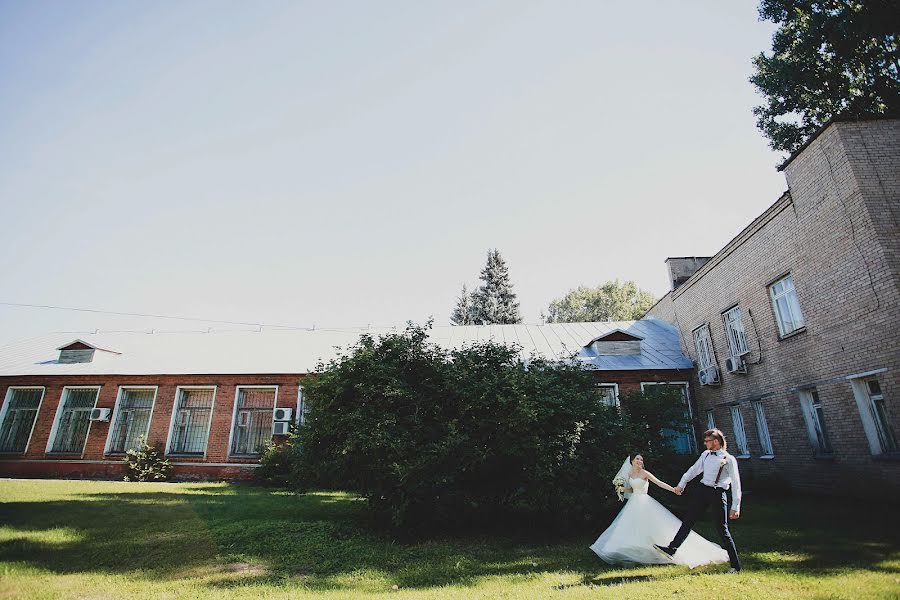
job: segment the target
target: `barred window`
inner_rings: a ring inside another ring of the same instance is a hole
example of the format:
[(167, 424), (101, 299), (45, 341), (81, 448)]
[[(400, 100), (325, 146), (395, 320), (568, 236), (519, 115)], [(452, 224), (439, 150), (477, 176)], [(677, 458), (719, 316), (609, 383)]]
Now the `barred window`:
[(712, 410), (708, 410), (707, 413), (707, 429), (712, 429), (716, 428), (714, 415), (714, 411)]
[(232, 454), (252, 456), (260, 454), (262, 446), (272, 438), (273, 415), (278, 387), (261, 388), (239, 387), (236, 396), (236, 405), (235, 418), (232, 436)]
[(731, 406), (730, 408), (733, 424), (733, 428), (735, 440), (740, 455), (749, 456), (749, 448), (745, 431), (743, 418), (739, 406)]
[(170, 438), (170, 453), (202, 455), (206, 452), (214, 398), (215, 394), (215, 388), (179, 388), (176, 401)]
[(699, 369), (703, 370), (715, 364), (712, 343), (708, 325), (704, 324), (693, 331), (695, 346), (698, 356)]
[(66, 387), (63, 391), (54, 434), (49, 448), (49, 452), (68, 453), (82, 453), (86, 441), (90, 424), (90, 414), (95, 405), (100, 389), (99, 387), (85, 388), (72, 388)]
[(108, 452), (118, 453), (138, 447), (139, 437), (147, 435), (156, 394), (156, 388), (122, 388), (116, 412), (115, 421), (112, 428)]
[(752, 403), (756, 419), (758, 437), (761, 447), (762, 456), (774, 456), (774, 451), (769, 432), (766, 419), (764, 405), (759, 400)]
[(731, 356), (736, 357), (749, 353), (749, 349), (744, 328), (742, 322), (742, 316), (740, 306), (735, 306), (722, 314), (725, 327), (726, 335), (731, 353)]
[(0, 424), (0, 452), (7, 453), (25, 453), (44, 393), (44, 388), (12, 388), (8, 389), (2, 413), (2, 424)]

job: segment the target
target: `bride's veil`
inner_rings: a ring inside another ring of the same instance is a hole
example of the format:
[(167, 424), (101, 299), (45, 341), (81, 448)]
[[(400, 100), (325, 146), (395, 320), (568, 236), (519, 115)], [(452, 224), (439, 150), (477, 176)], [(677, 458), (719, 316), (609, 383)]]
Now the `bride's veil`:
[[(631, 457), (627, 456), (622, 466), (616, 474), (613, 479), (620, 477), (626, 482), (626, 486), (628, 485), (629, 477), (630, 472), (632, 467), (631, 462)], [(624, 497), (628, 498), (631, 496), (631, 492), (626, 492)]]

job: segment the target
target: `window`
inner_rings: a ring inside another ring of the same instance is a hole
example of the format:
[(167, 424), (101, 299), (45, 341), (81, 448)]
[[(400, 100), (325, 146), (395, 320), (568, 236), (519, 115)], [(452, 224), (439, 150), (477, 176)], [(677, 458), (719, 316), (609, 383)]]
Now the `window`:
[(64, 387), (62, 396), (48, 446), (48, 452), (82, 454), (90, 426), (90, 414), (96, 403), (100, 391), (100, 387)]
[(804, 327), (805, 323), (799, 304), (791, 274), (770, 285), (770, 293), (781, 338)]
[(692, 423), (693, 418), (689, 395), (689, 386), (687, 382), (641, 382), (641, 391), (651, 393), (655, 389), (662, 389), (662, 387), (671, 387), (676, 389), (680, 392), (684, 405), (684, 424), (681, 430), (663, 432), (672, 439), (676, 452), (680, 453), (689, 454), (696, 451), (696, 440), (694, 434)]
[(774, 456), (774, 452), (767, 424), (764, 406), (761, 401), (755, 401), (751, 403), (755, 414), (758, 437), (760, 443), (762, 455), (767, 457)]
[(735, 443), (738, 447), (739, 455), (744, 456), (750, 456), (743, 420), (739, 406), (731, 406), (730, 408), (733, 424), (733, 428), (735, 439)]
[(898, 451), (897, 441), (885, 403), (884, 397), (877, 377), (869, 376), (852, 379), (851, 383), (858, 406), (866, 435), (868, 439), (871, 452), (875, 455)]
[(714, 415), (714, 411), (712, 410), (708, 410), (707, 413), (707, 430), (716, 428), (715, 423)]
[(712, 344), (708, 325), (704, 324), (693, 331), (696, 350), (698, 355), (699, 369), (703, 370), (715, 364)]
[(736, 357), (742, 356), (749, 353), (749, 349), (742, 321), (740, 306), (736, 306), (723, 313), (723, 319), (731, 356)]
[(236, 394), (234, 425), (232, 432), (232, 439), (231, 454), (236, 455), (258, 455), (263, 445), (271, 439), (272, 433), (274, 411), (277, 395), (277, 387), (238, 386)]
[(618, 392), (618, 384), (601, 383), (596, 385), (596, 389), (600, 398), (601, 403), (614, 407), (619, 407)]
[(179, 387), (176, 392), (176, 397), (171, 426), (169, 453), (204, 455), (206, 451), (216, 387)]
[(148, 434), (151, 417), (157, 391), (157, 387), (120, 387), (115, 413), (114, 423), (110, 430), (107, 453), (121, 453), (138, 447), (140, 437)]
[(9, 387), (7, 393), (0, 416), (0, 453), (24, 453), (27, 449), (44, 393), (44, 387), (21, 388)]
[(819, 454), (830, 454), (833, 452), (830, 440), (825, 424), (824, 413), (817, 389), (801, 390), (800, 395), (801, 407), (811, 443)]
[(309, 407), (305, 400), (302, 386), (298, 386), (298, 405), (297, 409), (298, 419), (298, 424), (303, 425), (306, 421), (308, 417)]

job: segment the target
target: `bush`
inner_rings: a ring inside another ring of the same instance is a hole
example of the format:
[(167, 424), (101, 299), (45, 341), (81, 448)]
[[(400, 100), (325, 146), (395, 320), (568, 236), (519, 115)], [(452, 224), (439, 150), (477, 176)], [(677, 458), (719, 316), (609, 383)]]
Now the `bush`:
[(124, 460), (126, 468), (126, 474), (123, 481), (134, 481), (143, 482), (168, 480), (172, 470), (172, 466), (168, 460), (164, 458), (162, 448), (158, 442), (155, 446), (148, 445), (145, 436), (140, 436), (137, 449), (128, 449)]
[(260, 460), (260, 466), (254, 472), (254, 478), (258, 481), (270, 485), (283, 486), (291, 484), (294, 465), (293, 456), (293, 447), (296, 433), (292, 432), (287, 441), (279, 444), (272, 441), (267, 442), (262, 449)]
[(319, 368), (303, 383), (309, 413), (288, 452), (290, 466), (281, 467), (295, 487), (321, 486), (348, 489), (364, 496), (377, 517), (397, 528), (446, 527), (536, 521), (555, 527), (591, 522), (614, 507), (615, 497), (610, 480), (630, 450), (641, 450), (651, 462), (672, 452), (661, 429), (673, 428), (672, 415), (682, 415), (678, 393), (659, 393), (652, 398), (639, 394), (629, 397), (621, 410), (598, 403), (592, 373), (573, 363), (557, 363), (534, 357), (522, 361), (517, 347), (485, 342), (449, 352), (427, 341), (426, 328), (410, 325), (405, 332), (376, 339), (364, 335), (349, 351)]

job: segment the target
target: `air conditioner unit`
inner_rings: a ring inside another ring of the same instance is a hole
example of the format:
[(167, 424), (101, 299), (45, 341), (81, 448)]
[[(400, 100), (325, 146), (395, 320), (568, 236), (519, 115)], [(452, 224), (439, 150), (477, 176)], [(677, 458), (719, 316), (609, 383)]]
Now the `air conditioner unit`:
[(739, 357), (730, 357), (726, 358), (726, 370), (730, 373), (746, 373), (747, 371), (746, 364), (742, 357), (738, 356)]
[(290, 422), (286, 421), (275, 421), (273, 424), (273, 435), (288, 435), (290, 427)]
[(276, 421), (292, 421), (292, 408), (275, 408), (273, 420)]
[(90, 413), (90, 421), (109, 421), (111, 413), (112, 412), (110, 408), (93, 408)]
[(720, 383), (720, 379), (718, 369), (716, 366), (711, 366), (699, 371), (698, 373), (700, 385), (717, 385)]

